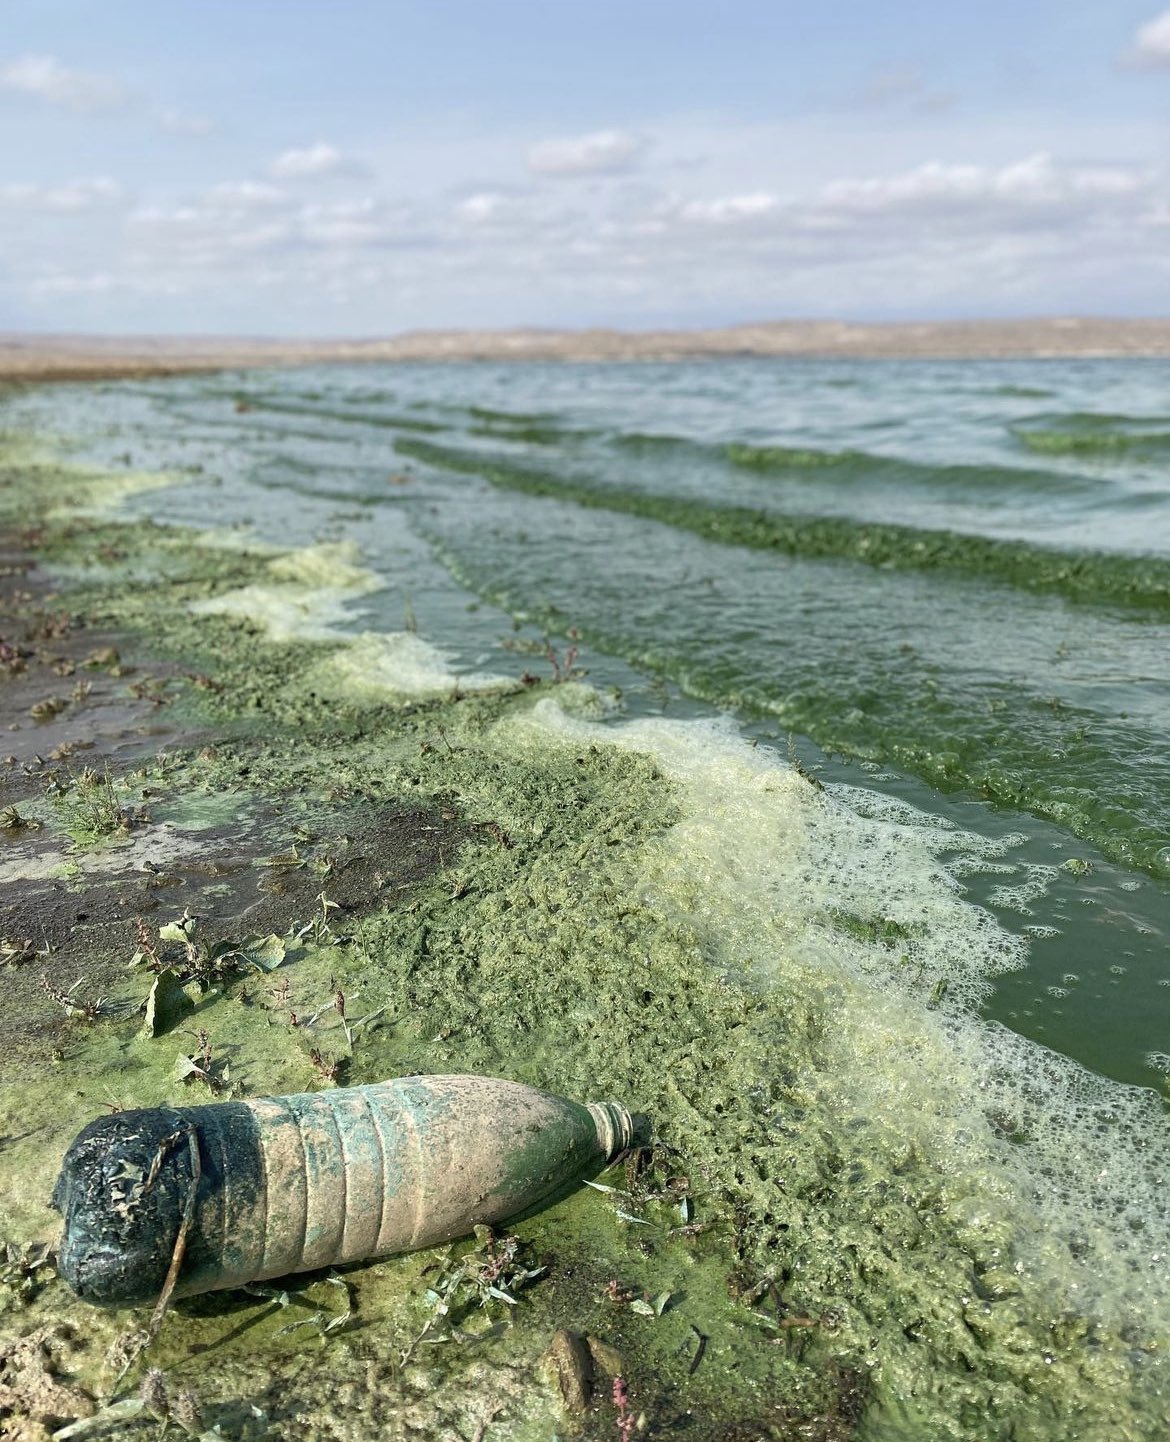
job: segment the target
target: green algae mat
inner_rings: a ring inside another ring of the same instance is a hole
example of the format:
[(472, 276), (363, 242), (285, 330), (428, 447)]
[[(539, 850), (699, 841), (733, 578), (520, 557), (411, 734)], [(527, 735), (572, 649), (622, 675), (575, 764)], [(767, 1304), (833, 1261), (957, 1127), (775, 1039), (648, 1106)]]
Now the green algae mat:
[[(0, 1438), (186, 1435), (229, 1438), (586, 1438), (1137, 1439), (1164, 1435), (1166, 1315), (1138, 1228), (1113, 1226), (1113, 1213), (1143, 1168), (1161, 1164), (1159, 1103), (1148, 1093), (1101, 1094), (1075, 1065), (976, 1018), (982, 978), (1019, 962), (1018, 944), (949, 884), (946, 855), (980, 856), (979, 841), (825, 787), (744, 744), (729, 725), (623, 719), (559, 657), (555, 677), (449, 676), (417, 635), (342, 637), (331, 622), (371, 582), (359, 556), (334, 545), (285, 552), (117, 514), (118, 496), (167, 478), (107, 476), (10, 437), (0, 460), (4, 603), (1, 694), (11, 737), (0, 845), (0, 1242)], [(440, 1249), (178, 1302), (152, 1331), (150, 1311), (101, 1311), (77, 1301), (54, 1273), (53, 1177), (79, 1127), (109, 1110), (296, 1092), (446, 1071), (506, 1077), (584, 1101), (613, 1097), (648, 1119), (645, 1144), (541, 1213)]]

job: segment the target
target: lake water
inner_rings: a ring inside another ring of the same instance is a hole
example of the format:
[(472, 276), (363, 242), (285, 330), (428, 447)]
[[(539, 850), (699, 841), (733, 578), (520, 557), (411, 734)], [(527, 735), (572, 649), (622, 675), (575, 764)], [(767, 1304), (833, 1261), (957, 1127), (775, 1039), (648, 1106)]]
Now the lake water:
[(190, 481), (134, 502), (139, 511), (194, 525), (248, 526), (270, 542), (351, 537), (387, 585), (354, 608), (354, 628), (413, 626), (465, 668), (548, 670), (522, 649), (546, 634), (559, 653), (575, 643), (592, 683), (621, 691), (626, 715), (730, 713), (759, 745), (795, 753), (826, 782), (865, 787), (1006, 845), (996, 865), (967, 866), (967, 893), (1028, 942), (1028, 965), (994, 979), (984, 1013), (1116, 1080), (1158, 1087), (1170, 1060), (1170, 645), (1170, 363), (1150, 361), (936, 362), (742, 361), (657, 365), (434, 365), (335, 367), (37, 391), (7, 404), (8, 423), (70, 434), (80, 451), (118, 466), (188, 468)]
[[(64, 438), (73, 456), (120, 471), (168, 470), (174, 483), (127, 499), (130, 513), (284, 547), (350, 541), (374, 578), (332, 606), (333, 632), (365, 637), (350, 653), (355, 686), (388, 655), (428, 656), (393, 638), (425, 639), (455, 673), (549, 674), (573, 659), (611, 704), (608, 721), (557, 720), (545, 702), (523, 745), (604, 740), (653, 751), (688, 791), (687, 812), (656, 883), (708, 938), (711, 964), (796, 990), (812, 985), (833, 1032), (816, 1043), (821, 1127), (910, 1135), (955, 1216), (996, 1195), (1012, 1219), (1014, 1268), (1057, 1306), (1110, 1320), (1123, 1349), (1140, 1328), (1170, 1338), (1170, 1134), (1162, 1101), (1170, 1053), (1170, 363), (1134, 361), (927, 363), (729, 360), (667, 365), (414, 365), (314, 368), (12, 392), (0, 424)], [(1155, 1351), (1135, 1341), (1125, 1361), (1134, 1403), (1119, 1437), (1154, 1437), (1167, 1411)], [(824, 785), (831, 806), (815, 816), (780, 779), (793, 761)]]

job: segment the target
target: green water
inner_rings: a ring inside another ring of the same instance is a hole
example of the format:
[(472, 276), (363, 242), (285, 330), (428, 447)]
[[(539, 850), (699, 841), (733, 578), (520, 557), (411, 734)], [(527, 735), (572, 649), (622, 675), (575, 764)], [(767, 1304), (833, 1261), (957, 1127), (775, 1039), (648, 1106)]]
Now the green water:
[(1170, 427), (1170, 367), (1160, 362), (896, 363), (731, 362), (658, 366), (337, 368), (70, 389), (8, 400), (7, 424), (69, 431), (81, 452), (119, 466), (186, 470), (189, 482), (136, 501), (138, 511), (193, 524), (249, 525), (265, 539), (302, 544), (327, 536), (352, 538), (387, 588), (361, 600), (353, 627), (393, 630), (412, 623), (464, 668), (516, 669), (509, 624), (529, 638), (577, 631), (592, 681), (621, 688), (632, 713), (703, 714), (704, 704), (733, 712), (761, 743), (786, 753), (789, 733), (827, 779), (870, 786), (986, 833), (1020, 832), (1012, 874), (964, 881), (1013, 931), (1032, 934), (1030, 966), (997, 983), (990, 1014), (1118, 1079), (1156, 1085), (1170, 1047), (1170, 967), (1163, 962), (1170, 869), (1170, 510), (1164, 438)]
[[(286, 604), (311, 596), (332, 633), (369, 632), (323, 679), (360, 699), (411, 663), (413, 680), (549, 670), (572, 647), (613, 714), (576, 727), (551, 715), (508, 742), (551, 755), (568, 739), (649, 751), (685, 789), (689, 807), (647, 882), (657, 905), (684, 910), (714, 968), (786, 994), (840, 995), (834, 1028), (814, 1044), (825, 1082), (804, 1115), (896, 1131), (921, 1115), (949, 1212), (960, 1213), (978, 1145), (990, 1145), (1010, 1185), (1012, 1217), (1034, 1211), (1044, 1241), (1034, 1270), (1076, 1290), (1083, 1257), (1099, 1255), (1102, 1316), (1120, 1306), (1163, 1327), (1170, 1145), (1159, 1095), (1170, 1060), (1170, 650), (1170, 536), (1165, 437), (1170, 431), (1170, 365), (1150, 362), (915, 364), (726, 362), (669, 366), (335, 368), (10, 394), (0, 425), (71, 437), (72, 451), (118, 471), (170, 470), (175, 484), (128, 498), (133, 514), (285, 547), (350, 542), (360, 555), (272, 570), (276, 592), (247, 591), (237, 605), (273, 625)], [(786, 788), (790, 755), (825, 784), (831, 809), (817, 822)], [(516, 1060), (534, 1075), (557, 1060), (544, 1052)], [(440, 649), (441, 667), (411, 649), (413, 635)], [(790, 1035), (780, 1050), (800, 1059), (804, 1042)]]

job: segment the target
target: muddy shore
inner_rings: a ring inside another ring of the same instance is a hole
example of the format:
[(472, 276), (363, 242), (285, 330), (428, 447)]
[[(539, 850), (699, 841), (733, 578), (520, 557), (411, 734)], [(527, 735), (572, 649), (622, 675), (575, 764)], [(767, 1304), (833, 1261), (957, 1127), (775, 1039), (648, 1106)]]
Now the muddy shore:
[(1039, 319), (868, 324), (833, 321), (786, 321), (687, 331), (547, 330), (529, 328), (414, 332), (382, 338), (294, 340), (267, 338), (102, 337), (0, 334), (0, 382), (65, 381), (155, 376), (231, 368), (338, 363), (413, 361), (669, 361), (701, 358), (763, 356), (803, 358), (908, 359), (1170, 357), (1170, 320), (1087, 317), (1056, 317)]
[[(205, 599), (237, 591), (274, 564), (271, 554), (202, 548), (194, 536), (86, 513), (102, 481), (21, 451), (1, 466), (0, 719), (7, 737), (0, 846), (0, 1372), (0, 1438), (36, 1442), (82, 1424), (81, 1435), (153, 1436), (164, 1421), (194, 1436), (320, 1438), (613, 1437), (620, 1417), (696, 1439), (774, 1435), (798, 1420), (808, 1437), (840, 1442), (851, 1434), (867, 1389), (856, 1371), (832, 1358), (804, 1368), (813, 1321), (764, 1333), (734, 1297), (757, 1284), (729, 1241), (732, 1218), (704, 1201), (706, 1185), (665, 1139), (632, 1153), (602, 1181), (510, 1234), (246, 1293), (215, 1294), (178, 1304), (148, 1347), (141, 1314), (100, 1311), (76, 1301), (52, 1271), (57, 1222), (47, 1203), (63, 1148), (84, 1121), (114, 1108), (304, 1090), (422, 1071), (509, 1073), (571, 1094), (644, 1089), (612, 1073), (607, 1055), (641, 1071), (641, 1012), (667, 994), (698, 1030), (724, 1007), (717, 978), (674, 976), (671, 956), (634, 976), (623, 959), (632, 935), (620, 897), (629, 856), (674, 814), (670, 786), (648, 761), (577, 746), (542, 759), (505, 756), (483, 741), (509, 710), (552, 686), (529, 675), (490, 692), (419, 703), (347, 705), (320, 685), (331, 644), (272, 640), (244, 616), (192, 614)], [(610, 997), (609, 1036), (563, 1010), (584, 984)], [(533, 959), (546, 953), (575, 958), (590, 971), (535, 982)], [(741, 1377), (726, 1364), (745, 1340), (752, 1360)], [(148, 1005), (160, 976), (167, 981), (168, 1009)]]
[[(737, 926), (779, 953), (793, 941), (770, 898), (711, 888), (729, 844), (708, 823), (724, 800), (741, 838), (753, 814), (769, 818), (761, 854), (833, 825), (830, 799), (806, 776), (727, 745), (680, 765), (645, 732), (621, 746), (603, 724), (604, 699), (557, 666), (414, 695), (356, 689), (354, 638), (270, 628), (274, 607), (311, 615), (314, 596), (365, 585), (358, 557), (325, 542), (291, 552), (118, 514), (117, 496), (166, 479), (89, 469), (42, 439), (6, 435), (0, 455), (0, 715), (8, 737), (0, 800), (0, 1439), (38, 1442), (92, 1418), (87, 1435), (155, 1436), (162, 1421), (198, 1438), (546, 1442), (554, 1437), (719, 1439), (1047, 1439), (1071, 1421), (1086, 1440), (1145, 1437), (1134, 1416), (1164, 1415), (1156, 1376), (1131, 1365), (1163, 1344), (1141, 1317), (1103, 1322), (1025, 1272), (988, 1123), (964, 1142), (962, 1172), (940, 1172), (908, 1107), (871, 1126), (872, 1096), (856, 1096), (846, 1049), (904, 1046), (905, 1031), (883, 1031), (873, 992), (811, 969), (770, 985), (736, 948)], [(582, 1100), (613, 1097), (650, 1118), (654, 1140), (565, 1200), (489, 1239), (176, 1304), (145, 1348), (142, 1313), (101, 1311), (76, 1301), (52, 1271), (57, 1219), (47, 1203), (63, 1151), (81, 1125), (111, 1109), (291, 1092), (439, 1071), (501, 1075)], [(889, 959), (889, 931), (864, 916), (818, 918), (818, 944)], [(935, 1012), (924, 1011), (910, 1066), (946, 1080)]]

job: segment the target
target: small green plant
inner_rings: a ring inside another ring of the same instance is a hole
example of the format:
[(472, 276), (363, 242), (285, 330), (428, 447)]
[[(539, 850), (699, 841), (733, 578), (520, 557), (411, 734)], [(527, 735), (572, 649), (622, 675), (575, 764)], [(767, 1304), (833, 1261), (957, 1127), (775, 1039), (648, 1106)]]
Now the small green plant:
[[(169, 971), (174, 973), (182, 985), (193, 981), (205, 992), (213, 985), (252, 972), (267, 974), (284, 962), (289, 942), (281, 936), (251, 934), (239, 940), (225, 938), (210, 940), (202, 935), (200, 918), (185, 910), (179, 919), (159, 928), (159, 941), (175, 944), (169, 949), (161, 950), (153, 943), (141, 920), (137, 921), (137, 948), (131, 960), (131, 966), (145, 966), (157, 974)], [(175, 955), (175, 945), (181, 948), (181, 954)]]
[(176, 1058), (175, 1069), (176, 1078), (185, 1082), (194, 1081), (204, 1084), (213, 1094), (220, 1094), (230, 1087), (230, 1071), (227, 1061), (214, 1059), (210, 1033), (201, 1028), (191, 1034), (196, 1042), (196, 1047), (190, 1054), (182, 1053)]
[(513, 1235), (498, 1240), (488, 1226), (475, 1227), (476, 1246), (453, 1261), (449, 1247), (440, 1255), (440, 1273), (424, 1294), (433, 1308), (419, 1333), (400, 1355), (404, 1367), (420, 1345), (447, 1340), (469, 1340), (457, 1324), (473, 1312), (481, 1310), (489, 1314), (494, 1307), (514, 1308), (520, 1302), (516, 1294), (546, 1273), (547, 1267), (528, 1268), (521, 1259), (522, 1243)]
[(337, 943), (339, 939), (329, 923), (330, 912), (340, 909), (340, 904), (329, 899), (323, 889), (317, 896), (317, 910), (307, 923), (295, 931), (295, 940), (300, 941), (307, 939), (314, 945), (321, 947)]
[(19, 1308), (28, 1305), (51, 1279), (54, 1274), (50, 1265), (51, 1247), (46, 1242), (23, 1245), (9, 1241), (0, 1248), (0, 1313), (10, 1308)]
[(133, 807), (128, 804), (128, 791), (124, 783), (111, 777), (108, 770), (100, 774), (88, 766), (65, 784), (54, 790), (54, 801), (63, 816), (66, 830), (81, 844), (92, 844), (104, 839), (129, 832), (132, 827), (149, 823), (149, 815), (140, 807)]
[(67, 991), (54, 984), (45, 973), (41, 975), (41, 986), (49, 998), (65, 1009), (66, 1013), (92, 1023), (100, 1017), (113, 1014), (107, 998), (101, 997), (86, 999), (77, 994), (79, 989), (83, 984), (84, 978), (79, 978)]

